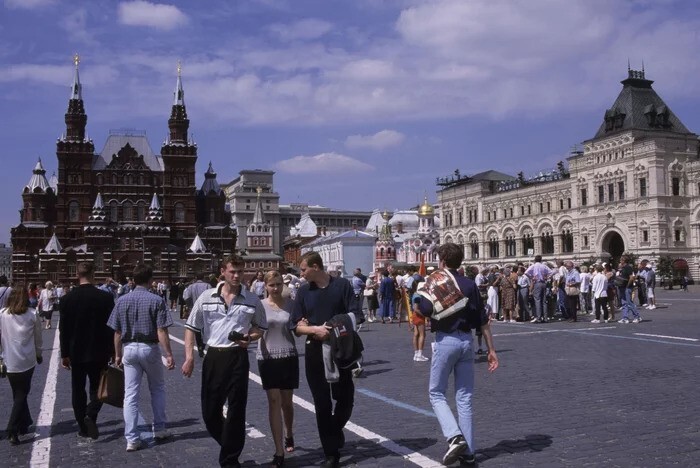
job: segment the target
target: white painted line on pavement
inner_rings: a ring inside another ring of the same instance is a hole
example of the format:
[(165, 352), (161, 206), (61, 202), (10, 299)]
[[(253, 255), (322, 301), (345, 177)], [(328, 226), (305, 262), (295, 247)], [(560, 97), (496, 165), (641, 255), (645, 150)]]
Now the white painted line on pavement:
[(265, 435), (253, 426), (248, 423), (246, 423), (246, 435), (249, 437), (254, 439), (259, 438), (263, 438), (266, 436)]
[(530, 334), (551, 333), (558, 332), (569, 332), (589, 330), (604, 330), (615, 329), (617, 326), (608, 326), (602, 325), (597, 327), (584, 328), (570, 329), (555, 329), (532, 331), (523, 332), (501, 333), (494, 333), (493, 337), (504, 336), (527, 335)]
[(32, 468), (37, 467), (49, 467), (51, 448), (51, 444), (50, 433), (53, 419), (56, 396), (57, 379), (59, 360), (59, 356), (54, 352), (60, 347), (59, 332), (56, 328), (51, 353), (48, 360), (49, 364), (44, 390), (42, 396), (40, 407), (40, 411), (36, 423), (36, 430), (39, 434), (32, 445), (31, 459), (29, 464)]
[(686, 341), (696, 342), (700, 341), (699, 339), (682, 337), (672, 336), (653, 334), (638, 333), (634, 333), (634, 335), (643, 336), (653, 337), (658, 338), (674, 339)]
[[(395, 442), (354, 423), (348, 421), (345, 428), (364, 439), (373, 441), (384, 448), (423, 468), (434, 468), (443, 466), (442, 464), (408, 448), (400, 445)], [(312, 403), (294, 394), (293, 402), (303, 408), (315, 414), (315, 409)], [(261, 377), (249, 371), (249, 379), (258, 384), (262, 385)], [(170, 336), (171, 340), (184, 345), (184, 341), (171, 335)]]

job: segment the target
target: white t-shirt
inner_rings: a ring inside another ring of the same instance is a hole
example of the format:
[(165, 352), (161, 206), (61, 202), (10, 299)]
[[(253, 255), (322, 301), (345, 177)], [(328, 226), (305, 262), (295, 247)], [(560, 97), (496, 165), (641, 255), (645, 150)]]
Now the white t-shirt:
[(607, 297), (607, 277), (603, 274), (596, 274), (592, 280), (592, 291), (595, 298)]
[(24, 372), (36, 366), (37, 362), (37, 356), (41, 356), (42, 351), (42, 326), (35, 309), (30, 308), (23, 314), (16, 315), (8, 313), (7, 308), (2, 308), (0, 312), (1, 353), (8, 372), (15, 373)]
[(591, 275), (588, 273), (582, 273), (580, 274), (581, 286), (581, 292), (589, 292), (590, 285), (591, 281)]

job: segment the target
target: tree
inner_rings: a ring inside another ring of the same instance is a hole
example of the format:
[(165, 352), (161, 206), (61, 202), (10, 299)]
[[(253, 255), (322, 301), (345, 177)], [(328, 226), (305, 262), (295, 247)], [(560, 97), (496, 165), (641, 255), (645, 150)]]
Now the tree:
[(667, 283), (670, 289), (672, 289), (673, 283), (672, 275), (673, 273), (673, 258), (669, 255), (660, 257), (658, 262), (656, 266), (656, 270), (659, 277), (662, 281)]

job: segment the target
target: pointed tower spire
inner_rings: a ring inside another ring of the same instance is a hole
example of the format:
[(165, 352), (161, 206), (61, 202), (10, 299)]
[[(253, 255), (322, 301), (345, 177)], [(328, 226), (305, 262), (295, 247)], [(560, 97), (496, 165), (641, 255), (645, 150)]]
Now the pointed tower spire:
[(29, 181), (24, 190), (33, 193), (37, 191), (37, 188), (41, 193), (45, 193), (48, 188), (51, 186), (45, 176), (46, 171), (44, 169), (40, 158), (39, 158), (33, 170), (32, 176)]
[(103, 199), (102, 198), (101, 193), (98, 192), (95, 202), (93, 206), (93, 210), (96, 209), (103, 209), (104, 207)]
[(206, 252), (206, 248), (199, 235), (200, 234), (197, 234), (188, 250), (191, 252), (196, 253), (201, 253)]
[(256, 224), (261, 224), (264, 222), (263, 219), (262, 205), (261, 198), (262, 189), (259, 185), (256, 189), (257, 193), (257, 200), (252, 223)]
[(85, 113), (82, 95), (82, 86), (79, 77), (79, 68), (80, 58), (78, 54), (74, 54), (73, 60), (75, 67), (73, 83), (71, 87), (71, 93), (69, 101), (68, 110), (65, 115), (66, 131), (66, 140), (73, 142), (81, 142), (85, 140), (85, 131), (87, 120), (87, 116)]
[(152, 199), (151, 203), (149, 207), (149, 213), (148, 211), (147, 221), (154, 222), (159, 222), (163, 220), (161, 205), (160, 205), (158, 197), (156, 193), (154, 193)]
[(188, 144), (187, 137), (189, 126), (184, 98), (184, 93), (181, 76), (182, 68), (180, 61), (178, 62), (177, 73), (177, 79), (173, 105), (171, 111), (171, 115), (168, 124), (170, 132), (169, 139), (170, 143), (181, 144)]
[(45, 247), (44, 250), (47, 253), (60, 253), (63, 249), (55, 233), (54, 231), (54, 233)]
[(102, 196), (98, 191), (92, 210), (91, 214), (89, 218), (89, 222), (104, 222), (107, 218)]

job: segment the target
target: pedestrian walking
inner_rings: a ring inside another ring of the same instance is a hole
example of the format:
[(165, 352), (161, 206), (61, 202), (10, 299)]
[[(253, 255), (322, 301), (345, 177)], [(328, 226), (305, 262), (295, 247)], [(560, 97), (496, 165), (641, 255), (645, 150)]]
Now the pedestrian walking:
[(395, 299), (396, 295), (395, 290), (395, 283), (388, 270), (383, 270), (381, 282), (379, 283), (378, 298), (380, 305), (380, 314), (382, 323), (392, 323), (395, 312)]
[(269, 271), (264, 276), (267, 296), (262, 302), (266, 314), (267, 329), (263, 333), (256, 354), (262, 385), (267, 394), (270, 426), (275, 446), (275, 453), (270, 466), (280, 467), (283, 465), (285, 452), (293, 452), (295, 448), (293, 426), (294, 409), (292, 400), (294, 391), (299, 385), (299, 359), (294, 337), (290, 327), (290, 318), (293, 305), (292, 301), (282, 296), (283, 286), (282, 275), (276, 271)]
[(372, 272), (366, 281), (364, 295), (367, 301), (368, 315), (368, 322), (373, 322), (377, 321), (376, 314), (379, 307), (378, 295), (377, 291), (380, 284), (376, 281), (377, 276), (376, 272)]
[(600, 323), (601, 315), (601, 308), (603, 311), (603, 319), (605, 323), (609, 323), (608, 298), (608, 281), (602, 265), (596, 267), (597, 273), (593, 278), (591, 284), (595, 305), (595, 318), (590, 323)]
[[(220, 446), (218, 462), (223, 467), (240, 467), (239, 458), (245, 445), (245, 420), (248, 392), (249, 363), (247, 349), (251, 341), (259, 339), (267, 326), (265, 311), (258, 296), (242, 286), (246, 262), (239, 256), (233, 255), (223, 259), (220, 270), (225, 280), (216, 287), (204, 291), (195, 302), (185, 327), (185, 360), (182, 366), (182, 374), (190, 378), (194, 368), (194, 346), (196, 333), (201, 333), (208, 350), (203, 362), (201, 392), (202, 415), (207, 430)], [(228, 408), (225, 417), (222, 410), (227, 402)]]
[(617, 274), (615, 278), (615, 284), (617, 288), (622, 306), (622, 318), (617, 322), (625, 324), (630, 323), (629, 316), (632, 315), (632, 323), (640, 323), (642, 319), (631, 297), (635, 279), (634, 270), (627, 256), (623, 256), (620, 260)]
[[(421, 313), (427, 317), (431, 317), (431, 331), (435, 333), (435, 347), (431, 365), (429, 387), (430, 400), (444, 436), (447, 440), (448, 448), (442, 460), (443, 465), (450, 465), (458, 460), (465, 465), (475, 465), (475, 449), (472, 422), (472, 397), (474, 390), (474, 357), (472, 347), (472, 329), (480, 328), (488, 347), (488, 368), (490, 372), (495, 371), (499, 364), (487, 316), (478, 291), (474, 282), (468, 278), (458, 275), (456, 271), (463, 259), (463, 248), (457, 244), (448, 243), (438, 246), (439, 269), (448, 269), (454, 278), (455, 285), (468, 300), (464, 308), (447, 317), (437, 320), (433, 319), (434, 304), (438, 299), (430, 300), (425, 297), (421, 298), (420, 307)], [(447, 400), (448, 382), (453, 373), (458, 420), (456, 420)]]
[(251, 291), (258, 296), (259, 299), (263, 299), (265, 292), (264, 271), (258, 271), (254, 280), (251, 281), (250, 288)]
[[(79, 430), (78, 436), (96, 439), (100, 436), (96, 422), (102, 404), (97, 397), (101, 371), (106, 368), (110, 359), (114, 355), (113, 330), (106, 325), (114, 306), (114, 298), (112, 294), (99, 289), (93, 285), (94, 275), (94, 263), (79, 263), (77, 270), (79, 285), (64, 296), (61, 301), (59, 326), (61, 362), (63, 368), (71, 371), (72, 406)], [(89, 401), (85, 390), (86, 378), (89, 382)]]
[(171, 371), (175, 366), (167, 328), (173, 325), (173, 321), (163, 298), (148, 291), (153, 274), (150, 266), (140, 264), (134, 268), (133, 278), (135, 286), (133, 290), (118, 299), (107, 323), (114, 331), (115, 364), (124, 368), (125, 386), (123, 413), (125, 424), (124, 432), (127, 443), (126, 452), (132, 452), (140, 449), (142, 445), (138, 428), (140, 388), (144, 372), (148, 379), (153, 417), (152, 428), (156, 442), (168, 439), (172, 435), (166, 428), (166, 398), (163, 365), (161, 361), (161, 350), (164, 355), (166, 368)]
[(518, 275), (517, 283), (518, 287), (518, 304), (520, 320), (524, 323), (532, 319), (529, 303), (529, 299), (532, 293), (532, 281), (529, 276), (525, 275), (526, 267), (520, 266), (517, 273)]
[(566, 273), (560, 281), (564, 281), (564, 289), (567, 301), (566, 304), (568, 320), (570, 322), (578, 322), (577, 315), (580, 299), (580, 286), (581, 282), (580, 273), (575, 269), (572, 261), (565, 261), (564, 265), (566, 269)]
[(646, 270), (645, 282), (647, 290), (647, 309), (652, 310), (656, 309), (655, 291), (656, 279), (656, 274), (649, 263), (645, 261), (644, 265)]
[[(186, 304), (187, 310), (191, 311), (195, 302), (205, 291), (214, 287), (210, 284), (204, 281), (205, 276), (206, 276), (204, 272), (199, 272), (196, 277), (196, 281), (185, 288), (183, 294), (183, 298)], [(199, 356), (203, 359), (204, 355), (205, 345), (201, 333), (198, 332), (194, 334)]]
[[(336, 468), (339, 464), (340, 452), (345, 442), (343, 428), (350, 418), (354, 402), (354, 385), (350, 368), (337, 368), (338, 374), (330, 383), (326, 375), (326, 365), (331, 366), (329, 348), (325, 348), (329, 356), (324, 359), (324, 343), (330, 339), (330, 333), (326, 323), (337, 314), (347, 313), (356, 316), (361, 312), (357, 309), (351, 284), (347, 279), (330, 276), (324, 269), (323, 262), (318, 252), (310, 251), (301, 256), (300, 272), (307, 282), (300, 287), (295, 303), (292, 319), (297, 336), (306, 335), (305, 358), (306, 376), (313, 398), (318, 430), (325, 457), (321, 466), (327, 468)], [(393, 284), (386, 271), (384, 278)], [(334, 409), (332, 400), (336, 401)]]
[(543, 323), (547, 321), (546, 299), (547, 289), (547, 281), (552, 275), (552, 271), (549, 267), (542, 263), (542, 255), (536, 255), (534, 259), (534, 263), (528, 267), (525, 273), (533, 282), (532, 293), (534, 297), (535, 309), (535, 317), (530, 321)]
[(50, 280), (45, 283), (45, 288), (40, 292), (38, 300), (39, 314), (42, 318), (42, 320), (45, 324), (45, 329), (51, 329), (52, 325), (51, 321), (55, 306), (57, 302), (57, 297), (54, 285)]
[(30, 412), (27, 399), (31, 389), (31, 382), (35, 366), (42, 363), (42, 329), (36, 309), (28, 307), (28, 289), (23, 285), (19, 285), (11, 291), (5, 308), (0, 309), (0, 351), (12, 392), (13, 403), (6, 431), (10, 445), (19, 445), (21, 438), (29, 434), (29, 429), (33, 422)]

